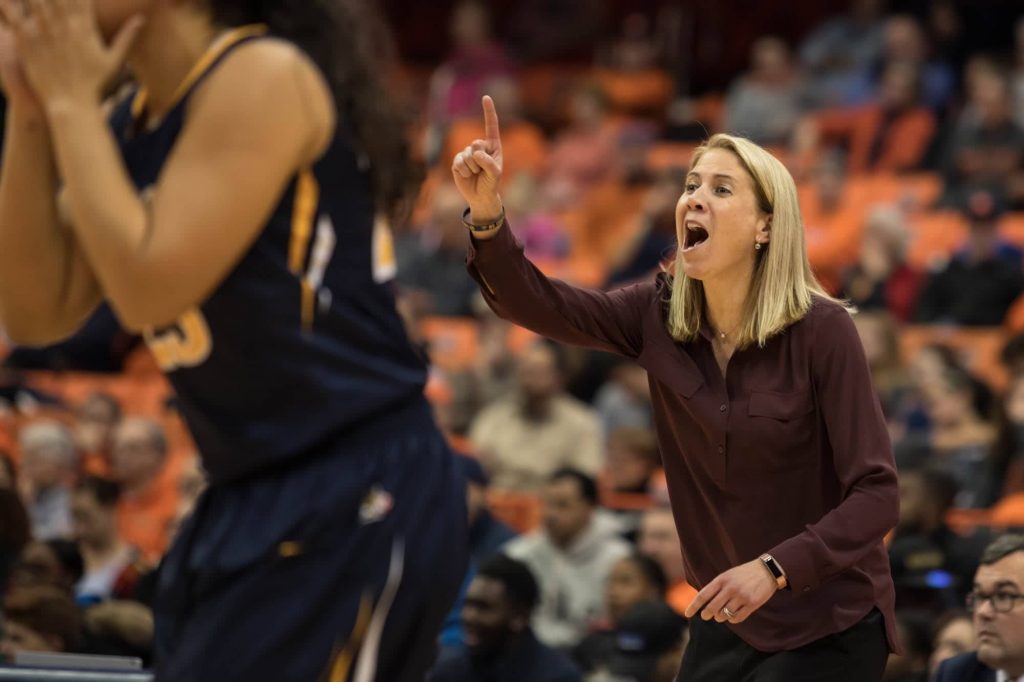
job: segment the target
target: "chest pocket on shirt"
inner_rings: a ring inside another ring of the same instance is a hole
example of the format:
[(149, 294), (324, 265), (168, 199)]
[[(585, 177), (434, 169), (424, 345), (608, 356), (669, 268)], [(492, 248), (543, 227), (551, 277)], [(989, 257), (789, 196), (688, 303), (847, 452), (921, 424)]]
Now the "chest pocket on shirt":
[(790, 392), (753, 391), (750, 395), (748, 406), (748, 424), (750, 441), (756, 444), (754, 453), (750, 453), (750, 463), (755, 466), (763, 466), (775, 470), (799, 467), (806, 463), (813, 452), (815, 428), (813, 395), (810, 389)]

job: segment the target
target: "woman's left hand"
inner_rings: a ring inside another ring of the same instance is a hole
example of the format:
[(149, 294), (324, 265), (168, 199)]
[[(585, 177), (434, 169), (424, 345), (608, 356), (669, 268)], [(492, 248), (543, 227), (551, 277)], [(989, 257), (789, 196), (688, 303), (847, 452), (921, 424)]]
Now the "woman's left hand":
[[(691, 618), (699, 612), (704, 621), (713, 619), (719, 622), (741, 623), (770, 599), (778, 589), (776, 581), (765, 565), (757, 559), (731, 569), (721, 574), (705, 586), (691, 602), (684, 613), (687, 619)], [(734, 615), (726, 613), (726, 609)]]
[(0, 0), (0, 13), (3, 21), (14, 33), (17, 51), (23, 62), (28, 79), (46, 108), (61, 103), (99, 103), (104, 86), (122, 69), (129, 49), (143, 24), (141, 16), (130, 18), (120, 29), (110, 45), (105, 44), (97, 22), (93, 0)]

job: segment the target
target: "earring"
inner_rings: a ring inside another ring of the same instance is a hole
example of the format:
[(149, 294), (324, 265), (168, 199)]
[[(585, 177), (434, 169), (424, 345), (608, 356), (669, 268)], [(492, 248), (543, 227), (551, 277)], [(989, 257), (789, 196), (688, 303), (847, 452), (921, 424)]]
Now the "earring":
[(755, 247), (754, 245), (755, 250), (761, 250), (762, 246), (762, 244), (760, 243), (755, 243)]

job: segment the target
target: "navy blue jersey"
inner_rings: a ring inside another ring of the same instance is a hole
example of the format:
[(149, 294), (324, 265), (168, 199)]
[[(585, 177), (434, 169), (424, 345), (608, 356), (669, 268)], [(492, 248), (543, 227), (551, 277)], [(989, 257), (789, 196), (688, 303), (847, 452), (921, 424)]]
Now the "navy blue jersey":
[[(146, 341), (177, 392), (181, 408), (212, 481), (228, 480), (319, 451), (365, 423), (386, 418), (422, 396), (426, 365), (407, 337), (388, 282), (393, 275), (394, 261), (388, 229), (377, 223), (368, 177), (341, 123), (329, 149), (313, 166), (299, 170), (253, 245), (208, 298), (170, 327), (146, 331)], [(242, 27), (217, 43), (195, 69), (177, 102), (155, 128), (141, 125), (145, 94), (136, 93), (113, 112), (111, 123), (132, 180), (142, 194), (155, 185), (184, 125), (191, 93), (236, 45), (263, 36), (261, 27)]]

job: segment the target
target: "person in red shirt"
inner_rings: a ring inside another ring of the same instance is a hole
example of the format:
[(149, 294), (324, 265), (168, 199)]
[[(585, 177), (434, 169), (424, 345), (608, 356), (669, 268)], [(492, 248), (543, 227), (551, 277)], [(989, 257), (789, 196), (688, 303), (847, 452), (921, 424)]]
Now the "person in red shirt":
[(883, 541), (899, 514), (897, 476), (889, 436), (850, 311), (825, 293), (811, 271), (805, 247), (795, 184), (784, 165), (747, 139), (717, 134), (696, 150), (676, 212), (677, 254), (674, 267), (652, 279), (609, 292), (581, 289), (546, 277), (528, 261), (506, 222), (498, 190), (503, 160), (497, 113), (490, 98), (484, 98), (485, 136), (453, 159), (453, 177), (469, 207), (463, 219), (472, 236), (467, 266), (488, 304), (498, 315), (555, 340), (622, 355), (638, 362), (648, 371), (654, 420), (687, 575), (700, 590), (685, 612), (691, 620), (691, 639), (681, 665), (680, 678), (691, 682), (749, 679), (794, 682), (830, 679), (881, 680), (889, 650), (899, 651), (894, 614), (895, 590)]

